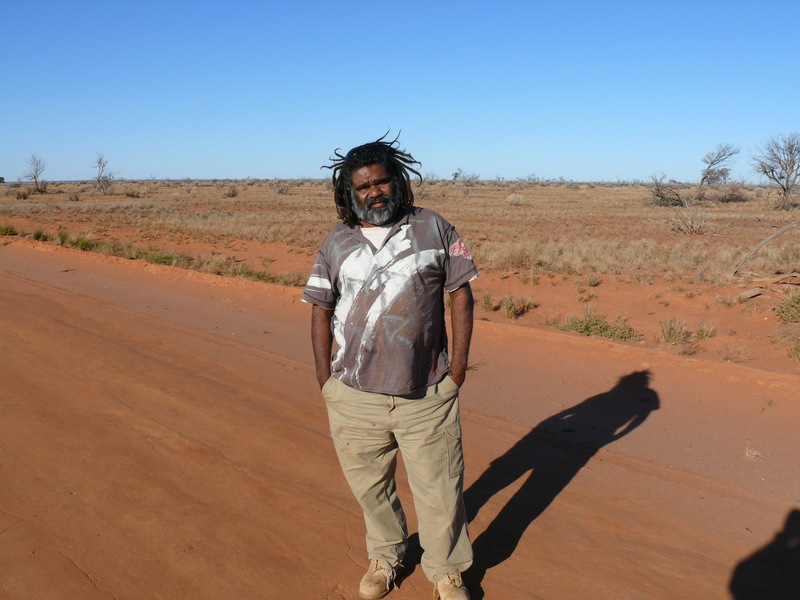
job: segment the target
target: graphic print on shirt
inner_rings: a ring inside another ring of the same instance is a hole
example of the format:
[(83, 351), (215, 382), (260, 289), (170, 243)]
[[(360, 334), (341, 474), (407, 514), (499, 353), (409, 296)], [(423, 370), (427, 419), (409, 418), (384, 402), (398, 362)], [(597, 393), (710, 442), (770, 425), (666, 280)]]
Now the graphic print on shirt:
[(414, 248), (405, 225), (374, 254), (365, 246), (351, 252), (343, 262), (339, 274), (340, 300), (334, 312), (334, 333), (339, 349), (333, 359), (333, 368), (359, 385), (362, 374), (368, 374), (371, 369), (388, 367), (375, 349), (406, 347), (411, 354), (413, 345), (427, 342), (418, 338), (420, 319), (430, 319), (429, 315), (418, 314), (412, 307), (420, 305), (413, 298), (426, 287), (421, 282), (426, 278), (442, 276), (441, 260), (446, 251), (442, 249), (421, 250)]

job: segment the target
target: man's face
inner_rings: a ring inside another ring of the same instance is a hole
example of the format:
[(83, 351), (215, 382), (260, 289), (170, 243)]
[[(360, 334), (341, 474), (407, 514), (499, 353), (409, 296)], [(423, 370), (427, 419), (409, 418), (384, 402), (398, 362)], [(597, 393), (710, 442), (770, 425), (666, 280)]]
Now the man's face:
[(352, 173), (351, 203), (354, 211), (363, 226), (382, 226), (391, 223), (398, 213), (401, 204), (399, 190), (383, 165), (370, 165), (360, 168)]

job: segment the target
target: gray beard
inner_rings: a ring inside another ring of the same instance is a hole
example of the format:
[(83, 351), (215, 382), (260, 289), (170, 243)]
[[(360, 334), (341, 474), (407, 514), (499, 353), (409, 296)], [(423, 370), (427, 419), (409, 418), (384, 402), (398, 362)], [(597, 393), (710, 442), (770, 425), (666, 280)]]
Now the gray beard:
[[(392, 222), (399, 211), (401, 203), (398, 192), (395, 192), (390, 196), (383, 195), (379, 197), (369, 199), (365, 202), (366, 206), (362, 206), (354, 194), (351, 194), (351, 206), (355, 214), (359, 220), (376, 226), (383, 226)], [(386, 202), (385, 206), (376, 208), (370, 208), (370, 206), (379, 201)]]

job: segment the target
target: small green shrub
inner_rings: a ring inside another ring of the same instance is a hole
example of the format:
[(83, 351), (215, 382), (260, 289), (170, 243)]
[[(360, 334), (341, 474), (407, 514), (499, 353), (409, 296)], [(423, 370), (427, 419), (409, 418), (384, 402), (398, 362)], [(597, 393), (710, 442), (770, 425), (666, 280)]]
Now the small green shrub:
[(17, 230), (11, 225), (4, 225), (0, 227), (0, 236), (12, 236), (17, 235)]
[(148, 262), (170, 266), (176, 266), (176, 264), (179, 260), (180, 255), (176, 255), (170, 252), (164, 251), (151, 251), (147, 252), (143, 252), (141, 257)]
[(97, 244), (97, 241), (84, 235), (80, 235), (75, 239), (74, 244), (77, 248), (83, 251), (90, 251), (96, 248)]
[(564, 323), (555, 327), (563, 331), (574, 331), (586, 336), (594, 336), (620, 340), (641, 340), (643, 336), (632, 328), (622, 316), (618, 317), (613, 324), (609, 324), (605, 317), (596, 314), (591, 307), (587, 307), (582, 318), (571, 315), (566, 318)]
[(228, 276), (248, 278), (253, 278), (255, 274), (252, 268), (245, 264), (240, 264), (232, 263), (228, 265), (223, 274)]
[(800, 323), (800, 293), (796, 293), (791, 295), (783, 302), (776, 307), (775, 310), (781, 320), (787, 323)]

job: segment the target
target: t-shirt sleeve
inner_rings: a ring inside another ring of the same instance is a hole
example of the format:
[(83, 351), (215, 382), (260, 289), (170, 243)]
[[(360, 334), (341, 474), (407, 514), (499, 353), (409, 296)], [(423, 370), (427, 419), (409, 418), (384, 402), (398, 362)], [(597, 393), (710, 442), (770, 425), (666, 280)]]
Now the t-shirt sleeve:
[(444, 287), (449, 292), (454, 290), (474, 279), (478, 276), (478, 271), (475, 265), (471, 254), (467, 248), (463, 240), (452, 225), (448, 223), (444, 239), (447, 251), (447, 255), (445, 263), (446, 275)]
[(332, 280), (331, 270), (328, 265), (324, 251), (326, 244), (325, 243), (318, 253), (303, 294), (302, 301), (309, 303), (314, 304), (326, 309), (335, 309), (336, 297)]

